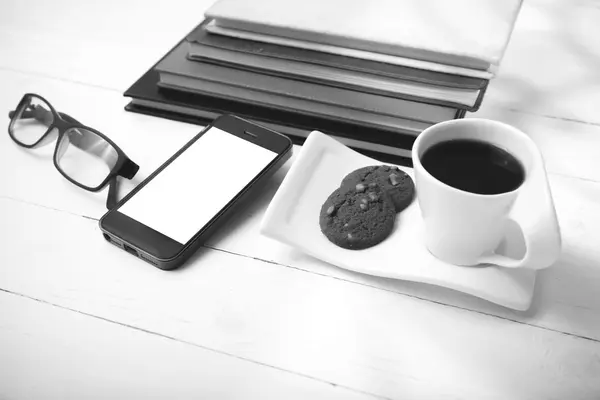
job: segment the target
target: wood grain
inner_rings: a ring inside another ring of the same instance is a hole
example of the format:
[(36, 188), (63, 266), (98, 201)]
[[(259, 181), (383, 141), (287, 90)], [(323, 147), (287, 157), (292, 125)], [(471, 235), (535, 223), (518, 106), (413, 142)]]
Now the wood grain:
[(217, 352), (171, 338), (129, 327), (112, 321), (94, 317), (40, 301), (0, 291), (0, 356), (3, 366), (0, 370), (0, 399), (51, 399), (64, 400), (75, 399), (182, 399), (213, 398), (225, 399), (248, 398), (275, 399), (348, 399), (363, 400), (377, 398), (371, 395), (359, 393), (339, 386), (290, 373)]
[[(595, 181), (573, 177), (568, 174), (597, 173), (594, 140), (600, 141), (600, 128), (571, 121), (561, 121), (525, 114), (510, 114), (517, 116), (521, 122), (509, 120), (512, 124), (530, 132), (544, 153), (548, 169), (561, 172), (550, 172), (550, 180), (564, 240), (562, 257), (555, 267), (540, 273), (533, 307), (527, 314), (510, 311), (460, 293), (420, 284), (370, 277), (342, 270), (303, 255), (260, 235), (258, 229), (263, 213), (293, 160), (277, 173), (260, 195), (247, 203), (244, 210), (207, 244), (217, 249), (274, 262), (287, 266), (422, 298), (563, 332), (600, 340), (600, 298), (594, 294), (600, 282), (600, 256), (594, 243), (586, 239), (600, 235), (600, 213), (597, 206), (600, 202), (600, 188)], [(109, 135), (142, 168), (133, 181), (122, 180), (121, 192), (125, 193), (151, 172), (199, 131), (199, 127), (125, 112), (120, 106), (127, 100), (110, 91), (14, 73), (0, 72), (0, 83), (5, 85), (5, 95), (0, 97), (0, 109), (11, 109), (12, 97), (19, 98), (23, 92), (39, 90), (59, 109), (65, 109), (71, 115)], [(31, 151), (17, 147), (7, 135), (0, 135), (0, 169), (12, 172), (0, 175), (0, 195), (38, 205), (98, 219), (105, 213), (106, 191), (96, 194), (85, 192), (66, 181), (52, 166), (52, 146)], [(579, 127), (582, 131), (580, 141), (569, 138), (575, 131), (562, 130), (562, 126)], [(563, 158), (558, 155), (560, 147), (576, 147)], [(564, 162), (566, 157), (572, 157), (573, 163)]]
[(3, 289), (166, 336), (224, 353), (376, 395), (393, 398), (406, 397), (518, 399), (525, 398), (589, 398), (600, 392), (600, 342), (577, 337), (397, 294), (366, 286), (208, 249), (197, 254), (186, 268), (170, 273), (158, 270), (103, 241), (95, 221), (10, 200), (0, 200), (1, 219), (11, 222), (0, 227), (0, 239), (11, 238), (11, 247), (4, 250), (5, 262), (0, 274)]
[[(467, 117), (492, 118), (512, 124), (530, 135), (544, 154), (563, 235), (563, 254), (557, 265), (539, 274), (533, 307), (526, 313), (515, 312), (460, 293), (436, 287), (357, 274), (320, 262), (259, 235), (258, 229), (263, 213), (293, 159), (275, 176), (263, 190), (182, 269), (166, 274), (103, 242), (96, 220), (105, 212), (106, 192), (91, 194), (71, 185), (52, 167), (52, 146), (28, 152), (14, 145), (6, 134), (0, 136), (0, 310), (0, 359), (10, 362), (11, 368), (0, 368), (0, 398), (23, 398), (146, 397), (146, 388), (159, 398), (294, 398), (595, 399), (600, 397), (600, 254), (595, 239), (600, 236), (600, 170), (596, 152), (600, 145), (600, 30), (597, 0), (527, 0), (523, 8), (497, 78), (491, 83), (481, 109)], [(128, 0), (97, 3), (60, 0), (53, 2), (8, 0), (0, 4), (0, 110), (10, 111), (25, 92), (39, 92), (58, 108), (108, 135), (142, 168), (134, 180), (122, 183), (121, 194), (130, 190), (199, 131), (201, 127), (124, 112), (122, 92), (202, 19), (202, 13), (213, 0), (175, 0), (161, 4)]]
[(33, 75), (50, 77), (65, 81), (78, 82), (122, 92), (202, 20), (204, 11), (214, 1), (208, 0), (178, 0), (150, 5), (143, 2), (133, 0), (121, 1), (111, 0), (100, 3), (63, 0), (52, 2), (37, 0), (25, 3), (13, 0), (2, 2), (0, 17), (0, 47), (3, 52), (0, 58), (0, 68), (31, 73)]

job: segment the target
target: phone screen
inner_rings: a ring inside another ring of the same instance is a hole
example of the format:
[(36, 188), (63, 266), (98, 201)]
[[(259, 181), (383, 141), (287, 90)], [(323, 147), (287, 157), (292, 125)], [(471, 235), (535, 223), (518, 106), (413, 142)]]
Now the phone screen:
[(238, 194), (247, 184), (277, 157), (277, 153), (219, 129), (215, 127), (211, 127), (172, 162), (119, 208), (119, 212), (145, 225), (182, 244), (186, 243)]

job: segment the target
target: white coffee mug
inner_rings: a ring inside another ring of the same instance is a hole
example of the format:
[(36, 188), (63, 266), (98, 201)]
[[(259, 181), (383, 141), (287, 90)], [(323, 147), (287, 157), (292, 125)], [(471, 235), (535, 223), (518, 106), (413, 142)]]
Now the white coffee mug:
[[(552, 265), (560, 255), (561, 242), (557, 219), (542, 157), (537, 147), (529, 137), (518, 129), (500, 122), (482, 119), (459, 119), (439, 123), (424, 130), (417, 138), (411, 151), (416, 181), (417, 197), (425, 225), (425, 243), (429, 251), (438, 258), (451, 264), (471, 266), (482, 264), (494, 264), (502, 267), (541, 269)], [(476, 194), (457, 189), (439, 181), (424, 168), (421, 162), (424, 153), (435, 144), (456, 139), (467, 139), (484, 141), (507, 151), (521, 162), (525, 171), (525, 178), (522, 184), (513, 191), (491, 195)], [(521, 259), (512, 258), (498, 251), (510, 230), (510, 224), (516, 224), (521, 230), (524, 243), (524, 253)]]

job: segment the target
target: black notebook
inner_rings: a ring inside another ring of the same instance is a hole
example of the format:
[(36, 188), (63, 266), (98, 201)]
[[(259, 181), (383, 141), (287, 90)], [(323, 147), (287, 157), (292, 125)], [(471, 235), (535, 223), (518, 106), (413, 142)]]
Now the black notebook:
[(469, 111), (478, 110), (489, 81), (485, 79), (424, 70), (403, 66), (337, 55), (311, 50), (235, 38), (210, 33), (205, 30), (208, 19), (188, 35), (189, 46), (188, 59), (268, 74), (324, 84), (427, 103), (467, 109)]
[[(274, 129), (290, 137), (295, 144), (302, 144), (311, 131), (318, 130), (333, 137), (349, 147), (369, 156), (382, 161), (404, 165), (410, 165), (410, 153), (415, 137), (394, 129), (381, 128), (362, 123), (353, 123), (332, 117), (315, 116), (293, 110), (283, 110), (253, 103), (249, 101), (238, 101), (215, 96), (158, 88), (159, 74), (155, 69), (156, 63), (124, 92), (124, 96), (133, 99), (124, 107), (128, 111), (206, 126), (216, 117), (223, 114), (233, 114)], [(162, 57), (157, 64), (186, 39), (184, 38)], [(462, 118), (465, 114), (465, 109), (457, 111), (455, 118)]]
[(339, 115), (343, 112), (360, 113), (371, 119), (408, 120), (419, 122), (417, 132), (421, 131), (429, 125), (454, 118), (457, 112), (456, 108), (384, 96), (298, 80), (274, 76), (206, 63), (187, 60), (188, 49), (187, 42), (178, 46), (156, 65), (155, 69), (160, 72), (161, 84), (182, 90), (198, 91), (218, 96), (234, 98), (238, 95), (246, 101), (256, 101), (271, 107), (276, 107), (281, 104), (288, 104), (286, 107), (332, 115)]
[(403, 165), (410, 165), (410, 150), (415, 140), (414, 136), (334, 120), (304, 115), (288, 111), (275, 110), (265, 107), (206, 96), (160, 89), (157, 85), (158, 72), (150, 70), (124, 92), (124, 96), (133, 99), (124, 107), (127, 111), (201, 125), (206, 125), (219, 115), (226, 114), (233, 114), (275, 130), (290, 137), (295, 144), (302, 144), (310, 132), (318, 130), (331, 136), (337, 140), (361, 153), (385, 162), (390, 162)]

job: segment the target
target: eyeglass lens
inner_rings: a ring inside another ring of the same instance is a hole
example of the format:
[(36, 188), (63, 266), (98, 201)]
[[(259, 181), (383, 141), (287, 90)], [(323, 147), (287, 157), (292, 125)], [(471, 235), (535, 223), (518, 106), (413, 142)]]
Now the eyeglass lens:
[(69, 128), (62, 136), (57, 146), (55, 158), (56, 164), (63, 173), (82, 185), (91, 188), (95, 188), (103, 182), (112, 170), (117, 162), (118, 158), (118, 152), (110, 143), (94, 132), (84, 128)]
[(38, 141), (48, 130), (49, 126), (53, 123), (54, 118), (49, 105), (40, 98), (33, 96), (26, 96), (15, 112), (10, 124), (9, 129), (12, 136), (18, 141), (25, 145), (32, 145)]

